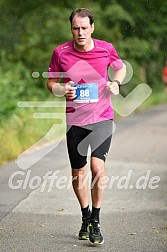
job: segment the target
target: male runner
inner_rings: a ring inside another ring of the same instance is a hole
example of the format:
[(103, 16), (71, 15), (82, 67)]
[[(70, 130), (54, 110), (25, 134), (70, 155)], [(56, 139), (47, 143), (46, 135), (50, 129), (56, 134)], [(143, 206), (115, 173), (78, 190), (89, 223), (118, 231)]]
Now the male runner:
[[(73, 36), (73, 40), (59, 46), (54, 50), (48, 71), (49, 77), (47, 84), (48, 89), (56, 95), (60, 96), (63, 95), (66, 97), (67, 142), (68, 152), (72, 170), (73, 184), (73, 188), (80, 205), (82, 213), (82, 225), (79, 234), (79, 239), (89, 239), (90, 244), (98, 245), (103, 244), (104, 240), (100, 230), (100, 224), (99, 215), (102, 202), (104, 187), (100, 186), (100, 182), (104, 180), (105, 172), (105, 162), (111, 142), (112, 130), (112, 120), (114, 116), (113, 108), (111, 102), (111, 95), (117, 95), (119, 92), (119, 86), (122, 82), (126, 74), (126, 70), (125, 66), (111, 43), (92, 38), (92, 34), (94, 30), (94, 18), (92, 13), (88, 9), (80, 8), (73, 11), (70, 17), (71, 27), (71, 32)], [(87, 186), (85, 182), (87, 157), (87, 152), (89, 144), (91, 148), (90, 168), (92, 176), (92, 186), (91, 190), (92, 206), (92, 210), (90, 211), (88, 200), (88, 193)], [(108, 82), (108, 67), (111, 67), (114, 73), (114, 77), (112, 82)], [(55, 73), (64, 72), (64, 85), (59, 84), (59, 79)]]

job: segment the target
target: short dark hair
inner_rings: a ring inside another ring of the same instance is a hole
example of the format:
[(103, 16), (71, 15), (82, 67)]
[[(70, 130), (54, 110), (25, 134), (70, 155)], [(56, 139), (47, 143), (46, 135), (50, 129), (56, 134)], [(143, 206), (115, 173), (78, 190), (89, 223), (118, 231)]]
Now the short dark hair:
[(94, 22), (94, 16), (92, 12), (88, 9), (84, 8), (78, 8), (74, 10), (73, 11), (70, 16), (69, 19), (72, 26), (72, 21), (75, 15), (79, 16), (80, 17), (88, 17), (90, 21), (90, 25), (92, 25)]

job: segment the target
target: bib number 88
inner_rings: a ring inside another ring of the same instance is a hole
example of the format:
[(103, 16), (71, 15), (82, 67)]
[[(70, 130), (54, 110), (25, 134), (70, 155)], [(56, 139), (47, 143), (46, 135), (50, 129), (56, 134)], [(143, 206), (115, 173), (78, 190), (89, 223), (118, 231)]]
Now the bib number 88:
[(81, 90), (80, 93), (80, 97), (89, 97), (90, 94), (88, 89), (84, 90)]

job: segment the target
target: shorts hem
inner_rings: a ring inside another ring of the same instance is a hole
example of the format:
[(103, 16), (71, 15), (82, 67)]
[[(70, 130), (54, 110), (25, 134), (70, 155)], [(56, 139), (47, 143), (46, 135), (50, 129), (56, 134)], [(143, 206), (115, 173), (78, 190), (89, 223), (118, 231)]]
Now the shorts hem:
[(91, 157), (95, 157), (99, 159), (104, 161), (105, 163), (106, 159), (107, 158), (103, 157), (93, 154), (92, 156), (91, 154)]
[(74, 166), (71, 165), (71, 169), (80, 169), (84, 168), (84, 167), (87, 163), (86, 161), (86, 163), (82, 165)]

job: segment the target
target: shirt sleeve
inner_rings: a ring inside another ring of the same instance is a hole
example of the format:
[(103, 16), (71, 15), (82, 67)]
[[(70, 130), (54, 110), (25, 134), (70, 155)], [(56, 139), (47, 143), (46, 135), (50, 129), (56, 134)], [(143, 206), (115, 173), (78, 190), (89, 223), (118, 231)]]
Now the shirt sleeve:
[(112, 44), (111, 43), (110, 56), (110, 65), (111, 69), (115, 71), (120, 69), (124, 67), (125, 66), (123, 62), (120, 57), (119, 57), (117, 52)]
[(49, 66), (48, 71), (48, 77), (51, 78), (59, 78), (59, 74), (57, 73), (61, 72), (59, 64), (59, 57), (57, 49), (56, 48), (53, 52)]

